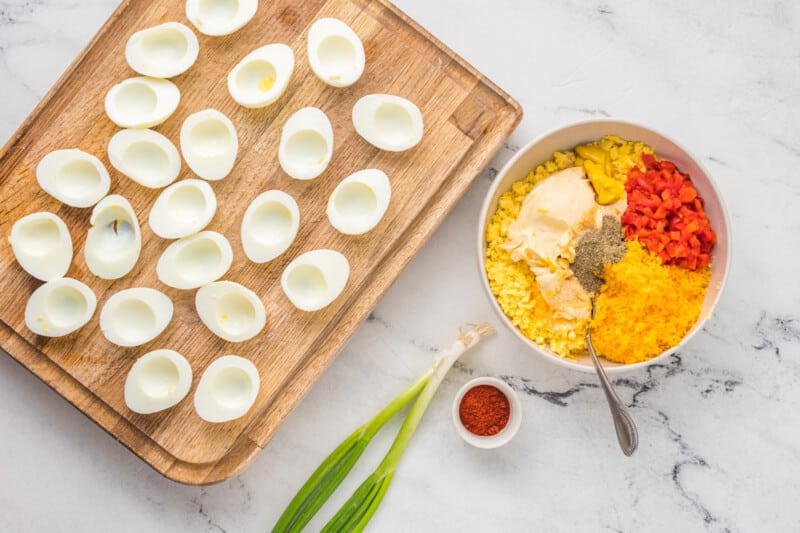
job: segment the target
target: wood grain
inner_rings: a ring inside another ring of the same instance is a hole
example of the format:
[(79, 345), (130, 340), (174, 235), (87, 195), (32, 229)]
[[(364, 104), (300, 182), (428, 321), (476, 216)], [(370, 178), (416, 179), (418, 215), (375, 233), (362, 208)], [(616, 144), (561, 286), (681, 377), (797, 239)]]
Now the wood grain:
[[(23, 325), (26, 300), (39, 283), (19, 268), (8, 245), (0, 246), (0, 288), (6, 299), (0, 311), (0, 346), (159, 472), (176, 481), (193, 484), (217, 483), (238, 473), (251, 462), (314, 383), (515, 127), (521, 116), (519, 105), (388, 2), (372, 0), (275, 1), (262, 4), (254, 20), (234, 35), (220, 38), (199, 36), (201, 51), (195, 66), (174, 80), (183, 95), (178, 111), (157, 130), (177, 144), (180, 126), (187, 115), (212, 106), (230, 117), (239, 133), (240, 152), (232, 174), (221, 182), (212, 182), (220, 206), (209, 228), (227, 235), (234, 249), (234, 264), (224, 279), (240, 282), (260, 295), (267, 309), (268, 327), (253, 340), (236, 344), (218, 339), (202, 325), (194, 309), (194, 291), (181, 291), (162, 285), (156, 277), (155, 264), (168, 242), (153, 235), (146, 222), (149, 209), (159, 192), (143, 188), (117, 173), (108, 162), (105, 145), (118, 128), (105, 117), (102, 101), (109, 87), (134, 74), (124, 61), (124, 44), (134, 31), (170, 20), (185, 22), (182, 1), (125, 1), (7, 144), (0, 156), (0, 233), (7, 236), (13, 223), (23, 215), (44, 209), (61, 215), (71, 230), (76, 256), (67, 275), (86, 282), (98, 296), (98, 311), (109, 296), (121, 289), (140, 286), (157, 288), (173, 298), (175, 318), (163, 335), (143, 346), (125, 349), (112, 345), (101, 334), (96, 317), (77, 333), (54, 340), (34, 335)], [(76, 147), (100, 157), (112, 173), (112, 191), (130, 200), (142, 224), (143, 252), (133, 272), (119, 281), (100, 280), (88, 271), (82, 253), (91, 210), (66, 207), (42, 192), (35, 182), (35, 167), (42, 156), (53, 149)], [(137, 415), (126, 408), (122, 386), (134, 359), (155, 348), (173, 348), (186, 356), (195, 372), (192, 393), (204, 369), (218, 356), (234, 352), (255, 361), (263, 382), (254, 407), (242, 419), (222, 424), (205, 423), (194, 412), (190, 396), (172, 409), (153, 415)], [(362, 95), (380, 92), (402, 95), (418, 104), (424, 117), (425, 135), (418, 147), (403, 153), (386, 153), (373, 148), (356, 135), (349, 116), (353, 105)], [(294, 196), (301, 210), (301, 226), (296, 240), (284, 255), (262, 266), (247, 261), (238, 234), (245, 208), (256, 195), (268, 189), (280, 189)], [(305, 35), (314, 19), (331, 15), (346, 21), (363, 39), (368, 65), (362, 80), (348, 89), (333, 89), (314, 78), (305, 55)], [(392, 204), (376, 230), (357, 238), (340, 234), (329, 225), (324, 209), (335, 184), (354, 171), (371, 167), (384, 169), (393, 184)], [(274, 41), (289, 44), (297, 55), (295, 72), (284, 97), (264, 110), (248, 110), (239, 106), (228, 96), (225, 79), (231, 68), (252, 49)], [(351, 277), (343, 294), (326, 309), (310, 314), (296, 310), (282, 292), (278, 279), (287, 263), (302, 252), (317, 248), (332, 248), (345, 253), (351, 264)], [(305, 106), (317, 106), (327, 113), (334, 127), (335, 149), (330, 168), (319, 178), (309, 182), (292, 180), (278, 167), (277, 150), (281, 127), (292, 113)], [(180, 177), (192, 177), (185, 164)]]

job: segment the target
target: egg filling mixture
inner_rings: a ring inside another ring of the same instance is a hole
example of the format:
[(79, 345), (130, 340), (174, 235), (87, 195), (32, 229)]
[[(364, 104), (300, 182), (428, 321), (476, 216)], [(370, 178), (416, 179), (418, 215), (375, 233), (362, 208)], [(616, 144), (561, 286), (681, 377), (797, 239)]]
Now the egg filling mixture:
[(553, 153), (553, 158), (533, 170), (499, 198), (497, 210), (486, 230), (486, 269), (490, 287), (504, 313), (526, 337), (566, 358), (588, 353), (584, 335), (591, 318), (591, 299), (595, 296), (596, 314), (592, 324), (594, 348), (608, 360), (625, 364), (647, 360), (679, 343), (697, 320), (710, 279), (711, 250), (717, 240), (703, 209), (703, 202), (689, 178), (671, 162), (658, 159), (650, 146), (611, 135), (568, 151)]

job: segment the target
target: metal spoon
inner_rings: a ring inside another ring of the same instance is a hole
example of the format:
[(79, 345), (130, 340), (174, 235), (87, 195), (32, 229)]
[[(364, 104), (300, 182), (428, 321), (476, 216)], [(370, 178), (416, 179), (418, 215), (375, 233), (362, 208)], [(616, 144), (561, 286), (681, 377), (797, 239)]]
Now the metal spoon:
[[(630, 456), (634, 453), (638, 446), (638, 432), (635, 424), (626, 406), (618, 396), (612, 384), (604, 370), (600, 364), (591, 340), (591, 324), (587, 327), (586, 336), (587, 345), (610, 409), (614, 423), (618, 441), (623, 452), (626, 456)], [(593, 297), (591, 303), (592, 304), (591, 317), (593, 319), (595, 315), (595, 302)]]

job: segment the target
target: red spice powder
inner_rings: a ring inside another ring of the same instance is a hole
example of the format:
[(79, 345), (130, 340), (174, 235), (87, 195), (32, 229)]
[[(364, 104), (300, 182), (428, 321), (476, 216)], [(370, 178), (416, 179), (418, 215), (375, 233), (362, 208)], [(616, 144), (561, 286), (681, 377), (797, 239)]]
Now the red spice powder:
[(460, 419), (465, 428), (474, 434), (481, 436), (492, 436), (503, 430), (509, 421), (510, 413), (510, 406), (509, 401), (505, 394), (496, 387), (491, 385), (479, 385), (468, 390), (462, 399), (459, 408)]

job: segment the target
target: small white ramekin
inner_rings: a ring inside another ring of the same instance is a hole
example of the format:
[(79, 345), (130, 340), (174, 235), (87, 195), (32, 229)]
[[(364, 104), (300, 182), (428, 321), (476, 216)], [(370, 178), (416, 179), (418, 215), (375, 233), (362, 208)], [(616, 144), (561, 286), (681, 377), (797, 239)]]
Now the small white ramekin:
[[(502, 380), (492, 377), (479, 377), (469, 381), (459, 390), (454, 399), (452, 412), (454, 425), (458, 434), (468, 443), (476, 447), (486, 449), (497, 448), (507, 443), (515, 436), (519, 429), (522, 417), (521, 403), (517, 394), (511, 387)], [(507, 425), (497, 434), (490, 436), (482, 436), (471, 433), (461, 422), (459, 410), (462, 399), (469, 390), (480, 385), (489, 385), (495, 387), (505, 394), (509, 402), (510, 414)]]

